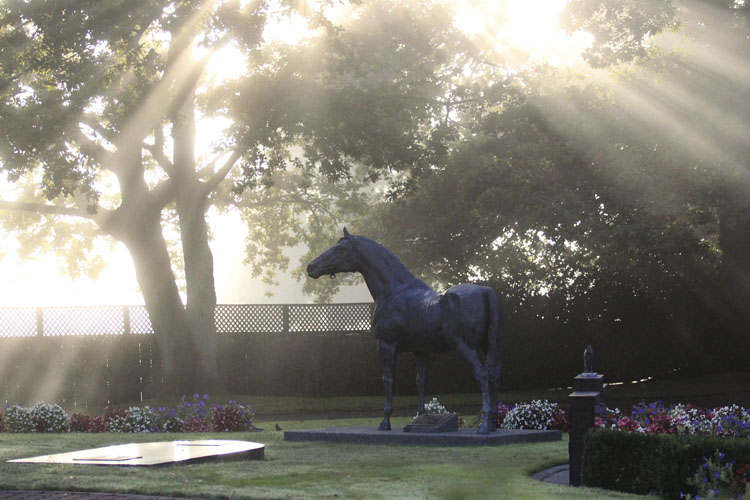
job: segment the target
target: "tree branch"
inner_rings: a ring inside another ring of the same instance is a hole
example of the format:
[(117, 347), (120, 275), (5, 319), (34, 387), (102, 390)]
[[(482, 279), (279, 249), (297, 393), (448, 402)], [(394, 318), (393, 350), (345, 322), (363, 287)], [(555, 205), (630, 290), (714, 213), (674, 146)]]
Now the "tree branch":
[(174, 168), (172, 163), (164, 153), (162, 149), (156, 144), (152, 145), (151, 144), (143, 143), (143, 147), (150, 153), (152, 157), (158, 164), (168, 175), (172, 175)]
[(0, 200), (0, 209), (8, 210), (32, 212), (49, 215), (58, 215), (71, 216), (85, 218), (92, 220), (96, 222), (104, 215), (101, 209), (96, 213), (93, 214), (81, 209), (69, 207), (60, 207), (62, 206), (16, 201), (12, 201)]
[(150, 193), (154, 202), (159, 208), (163, 208), (175, 199), (175, 182), (170, 178), (161, 182), (152, 189)]
[(220, 169), (207, 181), (204, 187), (204, 195), (208, 196), (226, 177), (241, 156), (238, 150), (235, 150)]
[(86, 112), (79, 121), (84, 124), (101, 135), (107, 141), (114, 144), (118, 135), (108, 129), (101, 124), (96, 117)]

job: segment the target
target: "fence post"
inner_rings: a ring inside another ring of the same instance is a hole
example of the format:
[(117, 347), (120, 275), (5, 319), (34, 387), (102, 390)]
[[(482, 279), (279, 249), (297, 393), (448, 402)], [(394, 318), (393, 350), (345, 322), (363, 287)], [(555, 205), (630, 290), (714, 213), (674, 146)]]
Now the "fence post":
[(130, 320), (129, 307), (127, 306), (123, 306), (123, 326), (124, 330), (122, 334), (127, 335), (131, 333), (131, 325)]
[(42, 337), (44, 333), (43, 320), (43, 310), (41, 307), (37, 307), (36, 310), (36, 319), (37, 335), (38, 337)]

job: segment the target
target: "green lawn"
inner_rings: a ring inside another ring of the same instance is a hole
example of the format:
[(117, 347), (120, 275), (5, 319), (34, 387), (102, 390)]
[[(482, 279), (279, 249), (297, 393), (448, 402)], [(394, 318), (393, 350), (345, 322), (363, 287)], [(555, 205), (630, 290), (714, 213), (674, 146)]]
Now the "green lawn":
[[(271, 422), (258, 423), (268, 429), (260, 433), (214, 434), (129, 434), (0, 434), (0, 489), (74, 490), (174, 496), (269, 499), (284, 498), (348, 498), (525, 499), (561, 499), (644, 498), (595, 489), (564, 487), (538, 482), (528, 477), (531, 473), (567, 461), (567, 438), (560, 442), (475, 448), (453, 448), (284, 442), (282, 432), (275, 431)], [(154, 468), (107, 467), (80, 465), (54, 465), (10, 464), (6, 460), (130, 442), (181, 439), (221, 438), (241, 439), (260, 442), (266, 445), (265, 460), (179, 465)], [(320, 421), (280, 421), (285, 429), (332, 427), (338, 425), (377, 425), (378, 419), (341, 419)], [(398, 418), (393, 420), (396, 427), (404, 426), (408, 419)]]
[[(699, 406), (713, 407), (736, 403), (745, 406), (750, 406), (750, 372), (730, 372), (710, 374), (698, 377), (655, 379), (636, 383), (627, 383), (607, 387), (607, 405), (627, 411), (641, 400), (652, 402), (660, 399), (668, 403), (693, 403)], [(323, 418), (345, 418), (380, 415), (385, 400), (382, 395), (322, 397), (274, 396), (238, 394), (211, 394), (210, 403), (225, 403), (231, 399), (252, 405), (258, 419), (282, 420), (307, 415)], [(428, 393), (427, 400), (435, 397), (451, 411), (456, 411), (468, 421), (472, 421), (480, 409), (481, 398), (479, 393)], [(533, 389), (519, 391), (501, 391), (498, 400), (513, 403), (537, 399), (545, 399), (563, 404), (567, 403), (571, 388)], [(416, 413), (417, 395), (396, 395), (394, 399), (394, 411), (402, 416)], [(131, 406), (175, 406), (179, 401), (179, 397), (172, 400), (156, 399), (141, 401), (122, 402), (116, 405), (123, 408)], [(102, 408), (77, 409), (67, 408), (69, 414), (78, 412), (93, 415), (102, 414)]]

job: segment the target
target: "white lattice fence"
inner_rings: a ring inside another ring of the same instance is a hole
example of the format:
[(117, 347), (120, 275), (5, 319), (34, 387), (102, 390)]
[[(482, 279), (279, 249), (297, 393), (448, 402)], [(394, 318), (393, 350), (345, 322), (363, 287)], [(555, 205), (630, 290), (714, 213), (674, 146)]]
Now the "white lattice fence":
[[(251, 304), (231, 305), (217, 305), (215, 312), (216, 329), (218, 333), (248, 333), (361, 332), (370, 330), (373, 307), (372, 303), (351, 303), (347, 304), (322, 304), (288, 305), (284, 304), (256, 305)], [(87, 336), (135, 334), (148, 335), (155, 333), (145, 306), (81, 306), (77, 307), (18, 308), (0, 308), (0, 338), (31, 337)]]
[(85, 307), (56, 307), (44, 308), (42, 312), (43, 336), (90, 335), (120, 335), (125, 333), (123, 308), (116, 306)]
[(34, 308), (0, 308), (0, 337), (32, 337), (38, 335), (37, 324), (37, 310)]
[(216, 329), (218, 333), (273, 333), (285, 331), (285, 327), (286, 305), (217, 305), (215, 312)]
[(355, 331), (366, 331), (370, 330), (372, 314), (372, 305), (367, 303), (359, 303), (355, 304), (298, 305), (289, 305), (289, 332), (332, 332)]

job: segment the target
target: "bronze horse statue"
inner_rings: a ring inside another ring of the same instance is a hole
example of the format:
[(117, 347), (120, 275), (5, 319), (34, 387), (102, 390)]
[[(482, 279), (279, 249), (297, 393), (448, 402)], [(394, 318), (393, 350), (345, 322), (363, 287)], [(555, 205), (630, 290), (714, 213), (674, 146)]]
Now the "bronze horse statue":
[(397, 352), (412, 352), (416, 357), (418, 396), (418, 414), (424, 413), (424, 394), (429, 353), (457, 350), (470, 366), (481, 391), (482, 405), (479, 434), (488, 433), (496, 429), (496, 396), (500, 370), (500, 339), (502, 328), (502, 316), (498, 296), (492, 288), (470, 284), (462, 284), (449, 288), (444, 294), (439, 294), (409, 272), (399, 259), (381, 245), (365, 237), (352, 235), (344, 227), (344, 237), (308, 264), (307, 271), (312, 278), (344, 272), (360, 272), (376, 304), (372, 327), (378, 342), (378, 351), (385, 394), (384, 418), (379, 427), (380, 430), (391, 430), (393, 376)]

